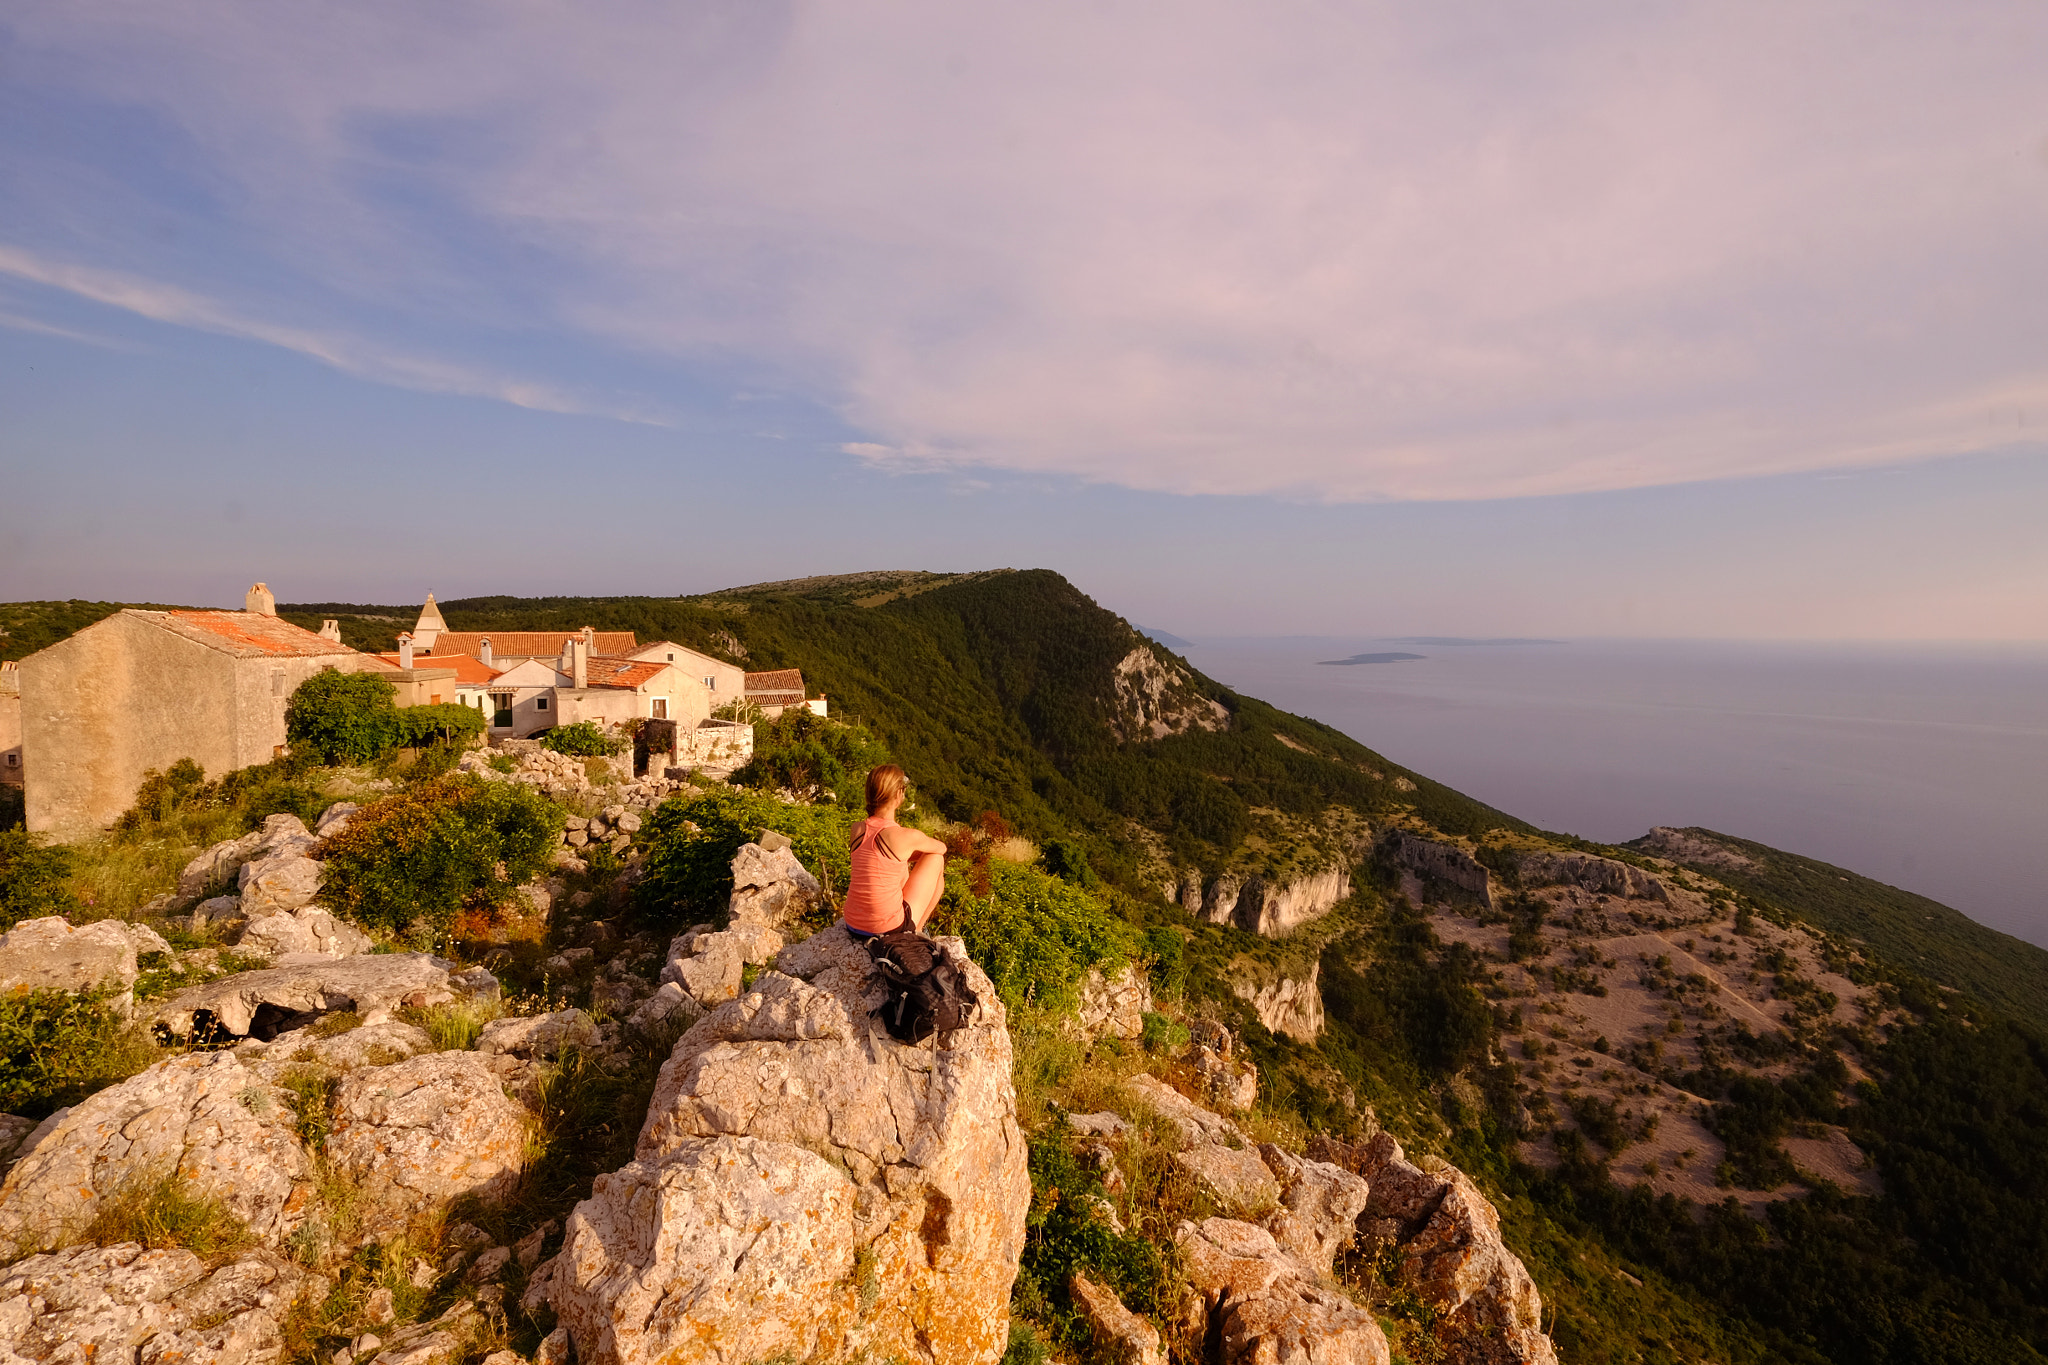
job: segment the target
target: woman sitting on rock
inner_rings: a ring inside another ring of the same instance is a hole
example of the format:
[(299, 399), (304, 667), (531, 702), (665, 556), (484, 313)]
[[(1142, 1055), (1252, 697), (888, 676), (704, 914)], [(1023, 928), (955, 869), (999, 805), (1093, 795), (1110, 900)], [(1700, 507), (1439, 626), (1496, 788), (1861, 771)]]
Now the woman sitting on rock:
[(902, 767), (889, 763), (872, 769), (865, 786), (868, 817), (850, 831), (851, 873), (842, 911), (848, 931), (857, 939), (870, 939), (902, 927), (922, 931), (936, 909), (944, 884), (945, 845), (919, 831), (898, 825), (895, 816), (905, 797), (907, 778)]

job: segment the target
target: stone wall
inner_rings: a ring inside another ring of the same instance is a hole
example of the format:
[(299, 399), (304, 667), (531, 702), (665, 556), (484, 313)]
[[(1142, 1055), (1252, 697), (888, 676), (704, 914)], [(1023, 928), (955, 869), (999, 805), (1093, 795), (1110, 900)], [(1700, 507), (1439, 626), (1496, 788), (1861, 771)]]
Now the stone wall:
[(0, 669), (0, 784), (20, 785), (23, 781), (21, 711), (18, 669), (11, 663)]
[(130, 805), (144, 772), (190, 757), (212, 776), (269, 760), (285, 742), (284, 710), (292, 689), (325, 666), (352, 669), (360, 656), (346, 649), (333, 656), (238, 658), (149, 623), (146, 614), (123, 611), (21, 661), (21, 721), (28, 829), (71, 839), (106, 827)]

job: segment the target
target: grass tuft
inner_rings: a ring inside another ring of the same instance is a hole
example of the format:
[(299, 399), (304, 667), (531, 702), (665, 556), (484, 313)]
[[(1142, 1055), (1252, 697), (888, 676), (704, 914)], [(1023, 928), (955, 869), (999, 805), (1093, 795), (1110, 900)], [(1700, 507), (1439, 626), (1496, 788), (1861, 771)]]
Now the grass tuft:
[(105, 1246), (134, 1241), (150, 1249), (183, 1247), (206, 1259), (225, 1257), (251, 1244), (249, 1231), (218, 1197), (196, 1191), (175, 1170), (137, 1173), (101, 1199), (95, 1216), (82, 1232), (82, 1240)]

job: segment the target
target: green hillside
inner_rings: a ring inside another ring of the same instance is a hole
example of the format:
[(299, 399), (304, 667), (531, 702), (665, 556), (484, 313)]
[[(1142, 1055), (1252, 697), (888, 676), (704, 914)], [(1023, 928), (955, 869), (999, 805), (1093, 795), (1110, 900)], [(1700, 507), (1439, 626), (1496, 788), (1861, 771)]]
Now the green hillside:
[[(2048, 950), (1990, 928), (1937, 901), (1881, 883), (1833, 865), (1712, 831), (1692, 827), (1680, 833), (1732, 851), (1735, 855), (1675, 859), (1827, 932), (1866, 943), (1892, 972), (1919, 976), (1960, 991), (2037, 1028), (2048, 1031)], [(1654, 851), (1647, 837), (1628, 846)]]

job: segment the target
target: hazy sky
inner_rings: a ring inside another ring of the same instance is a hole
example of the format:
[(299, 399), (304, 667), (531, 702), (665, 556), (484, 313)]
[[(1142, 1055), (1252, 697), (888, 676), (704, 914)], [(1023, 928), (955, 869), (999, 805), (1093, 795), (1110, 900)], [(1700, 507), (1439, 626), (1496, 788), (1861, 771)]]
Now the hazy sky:
[(2048, 8), (2038, 4), (1172, 4), (372, 3), (14, 0), (0, 11), (0, 594), (233, 602), (259, 576), (289, 599), (417, 600), (425, 592), (679, 592), (859, 567), (1054, 566), (1133, 619), (1186, 634), (1264, 632), (2048, 638)]

